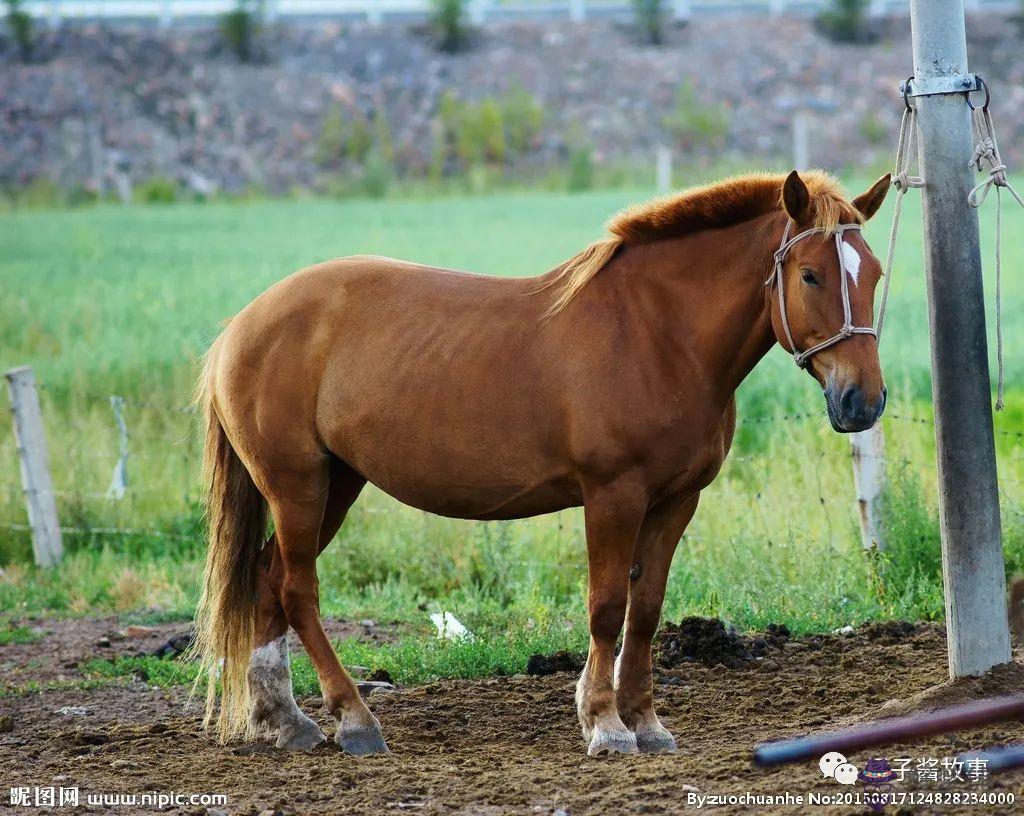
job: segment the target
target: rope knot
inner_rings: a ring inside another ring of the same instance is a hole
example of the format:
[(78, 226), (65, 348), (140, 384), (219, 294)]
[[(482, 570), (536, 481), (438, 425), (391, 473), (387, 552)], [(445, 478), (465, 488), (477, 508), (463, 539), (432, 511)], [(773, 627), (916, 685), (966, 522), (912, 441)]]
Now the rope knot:
[(994, 165), (998, 163), (999, 159), (995, 145), (991, 137), (983, 137), (975, 147), (969, 165), (973, 167), (979, 172), (983, 171), (982, 163), (985, 162)]
[(891, 183), (900, 194), (905, 193), (912, 188), (923, 188), (925, 185), (923, 178), (910, 175), (909, 170), (905, 169), (893, 176)]

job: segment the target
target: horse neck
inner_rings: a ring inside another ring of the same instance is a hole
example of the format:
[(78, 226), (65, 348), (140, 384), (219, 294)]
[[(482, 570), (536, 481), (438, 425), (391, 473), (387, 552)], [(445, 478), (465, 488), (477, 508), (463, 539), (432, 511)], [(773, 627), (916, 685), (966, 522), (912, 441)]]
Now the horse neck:
[(651, 321), (651, 330), (667, 352), (698, 366), (724, 403), (776, 342), (771, 320), (769, 291), (764, 284), (771, 271), (774, 253), (780, 241), (787, 220), (780, 211), (729, 227), (703, 231), (673, 239), (627, 248), (612, 263), (620, 268), (606, 278), (620, 288), (620, 296), (640, 304), (644, 320)]

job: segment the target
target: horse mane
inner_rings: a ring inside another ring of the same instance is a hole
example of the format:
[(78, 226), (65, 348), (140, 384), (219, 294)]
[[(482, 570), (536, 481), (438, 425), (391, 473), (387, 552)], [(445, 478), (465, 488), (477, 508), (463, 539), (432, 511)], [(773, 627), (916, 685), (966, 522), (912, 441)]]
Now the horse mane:
[[(561, 311), (590, 280), (625, 246), (645, 244), (693, 233), (706, 229), (725, 227), (782, 209), (782, 189), (786, 176), (779, 174), (757, 173), (738, 176), (685, 190), (680, 193), (627, 208), (612, 218), (607, 225), (610, 236), (592, 244), (554, 270), (554, 276), (543, 287), (557, 286), (558, 293), (547, 314), (551, 316)], [(812, 226), (833, 233), (840, 222), (862, 223), (863, 218), (844, 197), (838, 179), (823, 171), (814, 170), (800, 173), (810, 195), (813, 218)]]

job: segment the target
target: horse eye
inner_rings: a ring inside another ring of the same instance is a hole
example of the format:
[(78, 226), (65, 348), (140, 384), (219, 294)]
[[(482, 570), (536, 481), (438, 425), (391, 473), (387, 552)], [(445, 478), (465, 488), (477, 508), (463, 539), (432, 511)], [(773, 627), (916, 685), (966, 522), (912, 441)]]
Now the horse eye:
[(807, 284), (816, 286), (819, 285), (817, 280), (813, 272), (807, 269), (803, 269), (801, 272), (803, 282)]

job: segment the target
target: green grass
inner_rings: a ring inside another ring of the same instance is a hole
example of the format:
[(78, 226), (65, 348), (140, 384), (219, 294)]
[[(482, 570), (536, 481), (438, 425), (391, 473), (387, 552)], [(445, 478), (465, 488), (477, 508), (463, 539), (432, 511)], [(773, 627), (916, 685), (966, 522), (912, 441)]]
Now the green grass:
[(41, 638), (41, 634), (33, 631), (25, 626), (13, 626), (4, 622), (0, 631), (0, 646), (15, 644), (26, 644), (34, 642)]
[[(100, 207), (72, 212), (21, 212), (0, 216), (0, 367), (32, 363), (39, 381), (62, 524), (80, 531), (65, 536), (66, 561), (51, 573), (34, 570), (24, 525), (14, 440), (6, 411), (0, 420), (0, 613), (9, 617), (47, 611), (65, 614), (136, 610), (154, 618), (187, 618), (194, 607), (202, 548), (198, 505), (200, 444), (187, 405), (197, 356), (216, 333), (220, 322), (289, 271), (326, 258), (355, 253), (377, 253), (506, 276), (543, 272), (601, 234), (603, 220), (624, 204), (650, 197), (641, 190), (570, 195), (518, 193), (427, 201), (304, 201), (189, 204), (141, 208)], [(801, 633), (891, 616), (930, 620), (942, 616), (925, 297), (918, 198), (908, 196), (882, 355), (892, 398), (885, 426), (891, 481), (888, 502), (889, 551), (867, 557), (860, 549), (847, 440), (826, 430), (818, 388), (778, 348), (771, 353), (740, 391), (740, 426), (730, 462), (707, 492), (676, 558), (667, 594), (665, 615), (716, 614), (749, 629), (778, 621)], [(368, 489), (320, 563), (322, 606), (327, 614), (406, 623), (412, 633), (390, 646), (341, 645), (351, 662), (385, 666), (405, 683), (437, 676), (520, 670), (527, 653), (584, 644), (585, 552), (580, 511), (509, 523), (469, 523), (427, 516)], [(1021, 393), (1024, 285), (1013, 272), (1024, 260), (1024, 249), (1011, 238), (1024, 226), (1020, 212), (1005, 212), (1004, 291), (1009, 409), (996, 419), (1008, 570), (1024, 569), (1022, 507), (1024, 406)], [(108, 397), (125, 396), (131, 448), (129, 496), (119, 502), (103, 498), (116, 459), (117, 437)], [(450, 609), (478, 636), (473, 646), (440, 645), (431, 637), (427, 611)], [(866, 230), (879, 254), (886, 242), (891, 202)], [(985, 209), (982, 224), (986, 259), (990, 259), (994, 211)], [(868, 186), (863, 178), (849, 184), (851, 194)], [(132, 534), (110, 534), (96, 528), (134, 529)]]

